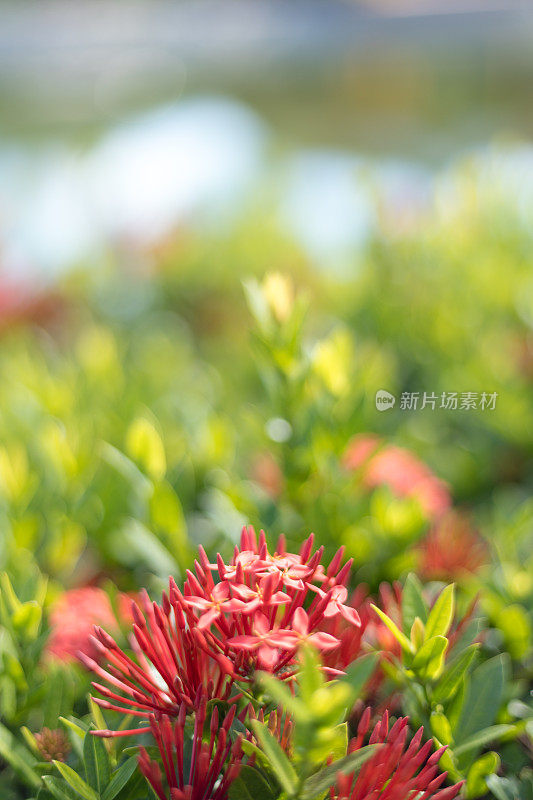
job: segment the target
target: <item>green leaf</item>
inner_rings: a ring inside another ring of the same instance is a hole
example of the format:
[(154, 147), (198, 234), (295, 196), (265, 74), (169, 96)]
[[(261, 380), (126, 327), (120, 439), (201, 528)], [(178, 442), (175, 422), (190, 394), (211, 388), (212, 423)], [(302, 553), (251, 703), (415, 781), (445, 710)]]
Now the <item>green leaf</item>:
[(28, 640), (34, 640), (38, 636), (42, 615), (42, 610), (36, 601), (32, 600), (24, 603), (19, 606), (13, 614), (12, 619), (12, 623), (15, 630)]
[(315, 648), (308, 645), (302, 649), (301, 660), (301, 669), (298, 676), (298, 680), (301, 696), (304, 703), (308, 702), (312, 697), (314, 693), (320, 689), (325, 684), (321, 669), (321, 665)]
[(438, 635), (446, 636), (450, 628), (453, 619), (455, 608), (455, 585), (451, 584), (443, 589), (433, 606), (427, 619), (426, 628), (426, 641)]
[(334, 760), (341, 759), (347, 754), (349, 738), (348, 733), (348, 722), (342, 722), (333, 729), (335, 736), (333, 743), (330, 747), (330, 753), (327, 755)]
[(328, 726), (337, 724), (346, 717), (346, 714), (352, 704), (351, 702), (353, 697), (349, 684), (342, 681), (333, 681), (329, 684), (324, 686), (316, 691), (309, 700), (308, 704), (316, 724), (322, 726)]
[(494, 752), (490, 752), (484, 754), (472, 765), (467, 774), (466, 789), (466, 796), (467, 800), (473, 800), (487, 793), (487, 785), (486, 778), (490, 775), (494, 774), (500, 766), (501, 760), (498, 754)]
[(41, 784), (39, 776), (34, 772), (34, 768), (37, 764), (36, 760), (30, 752), (13, 737), (9, 730), (0, 724), (0, 756), (6, 761), (25, 783), (34, 788), (38, 788)]
[[(276, 800), (277, 794), (258, 770), (245, 764), (241, 769), (238, 777), (231, 785), (228, 794), (229, 800)], [(102, 800), (109, 800), (106, 797)]]
[[(34, 800), (54, 800), (54, 796), (50, 792), (44, 785), (42, 785), (36, 795)], [(33, 798), (28, 799), (33, 800)]]
[(102, 739), (91, 734), (91, 732), (86, 732), (83, 751), (86, 779), (89, 785), (100, 795), (109, 782), (110, 778), (110, 767), (109, 760), (106, 748)]
[(402, 595), (402, 617), (403, 629), (405, 633), (409, 633), (417, 616), (424, 624), (427, 622), (428, 610), (422, 591), (422, 585), (417, 576), (413, 573), (409, 573), (406, 579)]
[(167, 547), (175, 556), (183, 572), (191, 560), (191, 551), (187, 533), (187, 526), (180, 500), (171, 485), (164, 481), (154, 485), (153, 493), (150, 499), (150, 510), (152, 523), (158, 531), (162, 531), (162, 537)]
[[(458, 771), (456, 761), (450, 749), (447, 749), (441, 756), (439, 760), (439, 765), (442, 770), (448, 772), (449, 779), (454, 782), (458, 782), (463, 779), (463, 775)], [(443, 742), (434, 740), (435, 748), (437, 749), (441, 747), (442, 743)]]
[(467, 739), (462, 741), (460, 745), (454, 748), (454, 755), (458, 757), (463, 754), (479, 748), (498, 739), (502, 736), (514, 729), (514, 725), (504, 724), (499, 724), (487, 728), (471, 736)]
[(311, 718), (311, 714), (305, 703), (299, 698), (293, 695), (285, 683), (275, 678), (270, 673), (259, 673), (258, 677), (262, 686), (275, 702), (277, 704), (294, 716), (295, 720), (302, 722), (308, 722)]
[(480, 644), (472, 644), (448, 664), (445, 673), (434, 688), (433, 697), (436, 702), (441, 703), (450, 698), (454, 695), (465, 676), (479, 648)]
[(85, 800), (99, 800), (99, 796), (97, 794), (71, 767), (64, 763), (57, 761), (53, 761), (54, 765), (71, 788), (75, 790)]
[(496, 800), (516, 800), (516, 792), (512, 784), (508, 779), (500, 777), (494, 774), (492, 774), (486, 777), (486, 784), (492, 794), (495, 796)]
[(396, 639), (404, 651), (413, 655), (414, 649), (409, 639), (403, 634), (392, 620), (380, 609), (371, 603), (372, 609), (377, 613), (380, 618)]
[(100, 442), (100, 455), (103, 460), (125, 479), (139, 497), (147, 500), (152, 490), (152, 483), (139, 469), (135, 463), (122, 452), (107, 442)]
[(112, 800), (127, 784), (137, 768), (138, 760), (137, 756), (132, 756), (125, 761), (113, 774), (111, 780), (102, 794), (102, 800)]
[(531, 625), (528, 615), (523, 606), (516, 604), (511, 604), (500, 609), (495, 617), (495, 624), (502, 632), (505, 638), (506, 648), (513, 659), (518, 660), (522, 658), (527, 654), (531, 647), (532, 634)]
[(51, 793), (56, 800), (79, 800), (79, 794), (75, 791), (64, 781), (55, 777), (47, 775), (43, 775), (42, 778), (47, 790)]
[(298, 782), (298, 777), (292, 765), (284, 751), (265, 725), (254, 719), (251, 723), (252, 730), (267, 757), (276, 777), (284, 791), (291, 795), (295, 793)]
[(412, 668), (422, 680), (433, 680), (439, 677), (442, 672), (444, 661), (444, 656), (448, 645), (448, 641), (445, 636), (437, 635), (424, 643), (413, 659)]
[(57, 721), (62, 712), (67, 709), (71, 710), (72, 695), (73, 687), (71, 676), (63, 666), (59, 665), (49, 670), (47, 677), (47, 691), (43, 704), (44, 720), (44, 724), (48, 727), (52, 729), (57, 726)]
[(20, 608), (21, 604), (15, 593), (8, 575), (5, 571), (0, 574), (0, 589), (4, 598), (9, 608), (11, 614), (16, 613), (17, 609)]
[(156, 574), (161, 577), (180, 573), (179, 567), (173, 555), (164, 545), (153, 532), (136, 519), (128, 518), (117, 532), (115, 536), (115, 545), (124, 563), (130, 564), (140, 561)]
[(458, 744), (464, 742), (474, 734), (492, 725), (501, 704), (505, 682), (507, 661), (505, 656), (501, 654), (490, 659), (475, 669), (471, 677), (455, 733), (455, 739)]
[(451, 745), (453, 738), (450, 723), (446, 716), (441, 712), (433, 711), (430, 716), (430, 725), (432, 733), (438, 740), (440, 744)]
[(459, 684), (457, 690), (450, 700), (447, 701), (446, 706), (446, 715), (450, 722), (453, 731), (456, 732), (458, 729), (458, 724), (462, 713), (467, 692), (470, 682), (470, 677), (467, 673)]
[(263, 751), (253, 743), (246, 739), (242, 739), (242, 747), (243, 751), (246, 755), (250, 757), (254, 757), (256, 762), (264, 767), (268, 770), (270, 767), (270, 763), (267, 757)]
[(425, 628), (424, 624), (421, 619), (417, 616), (414, 621), (411, 628), (409, 637), (412, 644), (415, 649), (416, 650), (420, 649), (424, 642), (425, 638)]
[(73, 717), (66, 718), (59, 716), (59, 722), (68, 730), (69, 738), (73, 748), (81, 760), (83, 757), (83, 743), (88, 727), (86, 723)]
[(23, 692), (28, 690), (28, 684), (22, 666), (16, 657), (8, 652), (4, 652), (3, 656), (4, 664), (4, 668), (7, 674), (12, 680), (18, 691), (22, 691)]
[(34, 734), (25, 726), (21, 726), (20, 730), (28, 746), (33, 753), (39, 757), (41, 756)]
[(100, 707), (93, 699), (90, 693), (87, 698), (88, 707), (96, 730), (102, 730), (108, 727)]
[(131, 423), (126, 436), (126, 448), (128, 455), (141, 465), (147, 475), (155, 481), (161, 481), (166, 474), (166, 458), (163, 442), (157, 430), (150, 420), (144, 417), (139, 417)]
[(357, 773), (363, 765), (375, 752), (380, 745), (368, 745), (345, 757), (331, 764), (314, 774), (305, 781), (300, 796), (302, 800), (312, 800), (317, 797), (321, 797), (326, 790), (335, 782), (336, 777), (339, 772), (345, 774)]
[(341, 680), (349, 684), (355, 698), (359, 697), (362, 689), (373, 673), (377, 665), (379, 658), (377, 654), (368, 654), (356, 659), (346, 670), (346, 674)]

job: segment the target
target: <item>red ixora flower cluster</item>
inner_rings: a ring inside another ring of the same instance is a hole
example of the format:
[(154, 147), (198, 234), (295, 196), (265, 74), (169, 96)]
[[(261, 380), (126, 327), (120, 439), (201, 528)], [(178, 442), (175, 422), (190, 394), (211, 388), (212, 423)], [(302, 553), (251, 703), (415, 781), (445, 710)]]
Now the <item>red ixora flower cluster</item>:
[[(230, 729), (234, 720), (236, 707), (232, 707), (227, 716), (220, 720), (217, 707), (213, 709), (209, 725), (209, 737), (203, 738), (207, 712), (207, 699), (205, 691), (200, 690), (197, 696), (190, 762), (187, 769), (184, 763), (185, 726), (187, 711), (186, 705), (182, 703), (176, 720), (171, 721), (167, 715), (160, 717), (150, 715), (150, 727), (162, 757), (163, 768), (171, 800), (226, 800), (229, 787), (238, 775), (243, 754), (241, 744), (243, 735), (238, 735), (233, 743), (230, 737)], [(160, 800), (167, 800), (168, 796), (165, 790), (162, 773), (158, 763), (151, 760), (145, 748), (140, 748), (139, 768)]]
[[(80, 652), (82, 662), (105, 682), (92, 684), (105, 699), (96, 700), (102, 707), (148, 719), (154, 713), (177, 716), (183, 703), (191, 709), (199, 686), (203, 687), (208, 698), (230, 699), (233, 680), (250, 681), (256, 669), (267, 670), (287, 679), (295, 675), (297, 650), (303, 642), (310, 642), (324, 654), (340, 646), (340, 640), (325, 630), (336, 617), (357, 628), (362, 624), (357, 611), (347, 603), (346, 585), (352, 561), (342, 566), (343, 548), (338, 551), (326, 570), (321, 563), (323, 548), (313, 549), (314, 535), (305, 540), (298, 555), (286, 551), (284, 538), (280, 537), (274, 554), (269, 553), (263, 531), (257, 538), (252, 526), (242, 530), (241, 547), (236, 547), (231, 562), (227, 565), (219, 555), (216, 564), (212, 564), (201, 546), (194, 573), (188, 570), (182, 593), (171, 577), (168, 592), (163, 594), (162, 604), (151, 603), (145, 591), (141, 596), (142, 610), (132, 602), (134, 659), (123, 652), (110, 635), (96, 627), (94, 641), (101, 657), (98, 661)], [(126, 735), (133, 731), (103, 731), (102, 735)], [(99, 665), (107, 659), (107, 669)]]
[[(339, 774), (335, 786), (330, 789), (331, 800), (405, 800), (405, 798), (418, 796), (419, 800), (452, 800), (459, 794), (463, 782), (441, 789), (447, 777), (447, 772), (440, 772), (438, 763), (447, 747), (443, 747), (432, 753), (433, 743), (429, 741), (422, 745), (423, 727), (418, 730), (408, 744), (407, 739), (409, 731), (407, 717), (399, 718), (389, 730), (389, 721), (387, 711), (381, 721), (376, 724), (369, 739), (369, 744), (381, 744), (366, 762), (356, 776)], [(366, 708), (359, 724), (356, 737), (350, 743), (348, 752), (353, 753), (363, 746), (370, 725), (370, 709)]]

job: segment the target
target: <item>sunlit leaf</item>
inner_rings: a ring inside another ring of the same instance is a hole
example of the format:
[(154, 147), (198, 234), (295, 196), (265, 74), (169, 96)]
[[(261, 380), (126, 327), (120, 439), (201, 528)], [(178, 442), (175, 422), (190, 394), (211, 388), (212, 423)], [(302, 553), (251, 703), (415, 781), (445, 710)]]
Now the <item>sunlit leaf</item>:
[(427, 640), (439, 635), (446, 636), (450, 628), (453, 619), (455, 608), (455, 585), (451, 584), (443, 589), (429, 613), (425, 627)]

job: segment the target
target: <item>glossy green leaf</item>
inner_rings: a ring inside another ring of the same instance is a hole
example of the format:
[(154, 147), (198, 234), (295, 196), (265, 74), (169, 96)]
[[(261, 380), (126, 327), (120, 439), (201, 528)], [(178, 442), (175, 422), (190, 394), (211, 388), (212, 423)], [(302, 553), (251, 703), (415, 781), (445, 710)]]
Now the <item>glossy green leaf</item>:
[(402, 613), (403, 629), (406, 634), (410, 632), (416, 616), (425, 624), (427, 620), (428, 610), (427, 605), (423, 596), (422, 585), (417, 577), (414, 573), (410, 573), (405, 582), (402, 597)]
[(402, 633), (393, 620), (388, 617), (383, 611), (371, 603), (372, 609), (376, 612), (382, 621), (397, 640), (404, 651), (411, 654), (415, 651), (409, 639)]
[(500, 777), (494, 774), (491, 774), (486, 777), (485, 781), (488, 788), (497, 800), (516, 800), (517, 795), (515, 786), (513, 784), (509, 779)]
[(495, 624), (499, 627), (503, 634), (505, 639), (506, 647), (512, 658), (517, 660), (523, 658), (529, 651), (531, 647), (532, 637), (532, 629), (528, 614), (522, 605), (515, 604), (505, 606), (499, 610), (495, 618)]
[(0, 724), (0, 755), (12, 768), (27, 785), (33, 788), (38, 788), (41, 784), (40, 778), (34, 770), (37, 763), (30, 751), (16, 740), (7, 728)]
[(65, 781), (53, 776), (45, 775), (42, 778), (43, 783), (50, 794), (57, 800), (80, 800), (80, 795), (67, 783)]
[(183, 572), (191, 561), (191, 552), (187, 532), (187, 525), (181, 504), (178, 496), (170, 484), (163, 481), (154, 485), (153, 493), (150, 499), (150, 510), (152, 523), (163, 539), (166, 546), (174, 555)]
[(455, 585), (451, 584), (443, 589), (434, 604), (428, 616), (426, 626), (426, 641), (436, 636), (446, 636), (450, 628), (453, 619), (455, 608)]
[(43, 702), (44, 724), (51, 729), (57, 727), (57, 722), (60, 715), (67, 707), (70, 711), (74, 688), (73, 685), (73, 675), (62, 665), (56, 665), (48, 671), (45, 697)]
[(424, 642), (425, 638), (425, 627), (421, 619), (417, 616), (412, 624), (409, 637), (415, 651), (419, 650), (422, 646)]
[(267, 673), (259, 673), (259, 679), (261, 684), (264, 689), (276, 703), (291, 714), (298, 721), (303, 722), (307, 722), (312, 718), (308, 707), (300, 698), (293, 695), (289, 689), (286, 683), (279, 680)]
[(457, 657), (448, 664), (446, 670), (434, 688), (433, 695), (435, 702), (443, 702), (453, 696), (467, 673), (476, 655), (480, 645), (474, 644), (468, 647)]
[(32, 600), (19, 605), (13, 614), (12, 619), (13, 628), (27, 640), (33, 640), (38, 636), (42, 615), (42, 610), (38, 603)]
[(53, 763), (62, 776), (71, 788), (75, 790), (85, 800), (99, 800), (98, 794), (68, 765), (62, 762), (57, 761), (53, 761)]
[(453, 741), (453, 737), (450, 723), (446, 716), (441, 712), (433, 711), (430, 716), (430, 726), (433, 734), (441, 744), (450, 745)]
[(415, 656), (412, 663), (412, 668), (422, 680), (434, 680), (438, 678), (442, 672), (445, 654), (448, 645), (448, 641), (445, 636), (438, 635), (425, 642)]
[(110, 781), (102, 794), (101, 800), (113, 800), (120, 791), (126, 786), (137, 769), (138, 759), (136, 756), (132, 756), (125, 761), (113, 774)]
[(498, 655), (478, 666), (472, 674), (466, 693), (461, 713), (455, 733), (455, 738), (458, 745), (462, 743), (478, 732), (492, 725), (501, 704), (507, 671), (507, 659), (502, 655)]
[(13, 588), (10, 578), (6, 572), (2, 572), (0, 575), (0, 589), (3, 597), (11, 614), (15, 613), (20, 608), (21, 604)]
[(501, 760), (498, 754), (494, 752), (490, 752), (482, 755), (470, 768), (467, 775), (466, 788), (466, 796), (467, 800), (473, 800), (487, 793), (487, 785), (486, 778), (496, 772), (500, 765)]
[(300, 795), (302, 800), (313, 800), (313, 798), (321, 797), (326, 790), (335, 782), (336, 776), (339, 772), (345, 774), (357, 773), (363, 765), (375, 752), (380, 745), (368, 745), (326, 767), (313, 775), (306, 780)]
[(254, 758), (256, 763), (261, 766), (268, 770), (270, 767), (270, 762), (264, 752), (252, 742), (246, 739), (242, 739), (242, 748), (244, 753), (248, 756)]
[[(231, 784), (228, 795), (229, 800), (277, 800), (278, 792), (274, 791), (265, 778), (256, 768), (244, 764), (236, 780)], [(105, 798), (102, 800), (109, 800)]]
[(109, 782), (110, 778), (110, 767), (108, 754), (104, 743), (102, 739), (91, 734), (91, 732), (87, 732), (84, 739), (83, 755), (84, 757), (85, 771), (87, 783), (100, 795)]
[(306, 646), (302, 648), (300, 660), (301, 668), (298, 677), (298, 682), (302, 699), (304, 703), (310, 700), (314, 693), (324, 685), (324, 678), (321, 669), (321, 664), (316, 651), (314, 647)]
[(360, 695), (363, 688), (376, 669), (379, 659), (377, 654), (371, 653), (358, 658), (347, 667), (346, 674), (341, 680), (349, 684), (356, 700)]
[(253, 732), (260, 744), (263, 751), (267, 757), (276, 777), (284, 791), (291, 795), (295, 793), (298, 782), (298, 778), (294, 768), (284, 751), (265, 725), (256, 720), (251, 722), (251, 727)]
[(492, 725), (466, 739), (460, 745), (454, 748), (454, 754), (458, 757), (473, 750), (478, 749), (488, 744), (497, 740), (504, 735), (513, 730), (514, 726), (508, 724)]
[(21, 663), (11, 653), (5, 652), (3, 656), (4, 666), (5, 672), (12, 680), (18, 691), (27, 691), (29, 687)]
[(161, 437), (152, 422), (144, 417), (139, 417), (133, 421), (128, 430), (126, 438), (126, 449), (131, 458), (138, 462), (149, 476), (156, 481), (161, 481), (166, 472), (166, 459), (164, 446)]
[(83, 744), (88, 727), (86, 723), (72, 717), (67, 718), (63, 717), (59, 717), (59, 722), (66, 728), (73, 748), (80, 758), (83, 758)]

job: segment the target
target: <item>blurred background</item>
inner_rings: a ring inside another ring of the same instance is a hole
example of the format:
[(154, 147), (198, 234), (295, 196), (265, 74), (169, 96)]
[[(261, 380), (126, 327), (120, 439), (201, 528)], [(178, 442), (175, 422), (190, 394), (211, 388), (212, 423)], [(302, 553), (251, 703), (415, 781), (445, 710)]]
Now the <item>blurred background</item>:
[[(38, 570), (50, 576), (51, 599), (67, 588), (115, 582), (123, 590), (160, 587), (169, 573), (183, 574), (198, 543), (229, 554), (244, 521), (287, 536), (295, 546), (312, 529), (330, 552), (342, 542), (371, 589), (414, 568), (429, 579), (463, 579), (473, 592), (483, 585), (486, 610), (520, 654), (530, 652), (532, 599), (533, 303), (533, 106), (531, 102), (533, 10), (528, 2), (373, 0), (365, 2), (63, 2), (0, 4), (0, 562), (24, 592)], [(401, 393), (435, 394), (435, 408), (402, 409)], [(475, 403), (446, 408), (442, 394), (472, 392)], [(398, 399), (388, 411), (376, 410), (375, 393), (384, 388)], [(503, 618), (509, 603), (519, 608), (511, 624)], [(492, 409), (481, 402), (483, 392), (497, 398)]]

